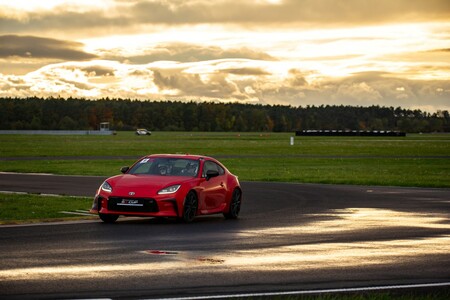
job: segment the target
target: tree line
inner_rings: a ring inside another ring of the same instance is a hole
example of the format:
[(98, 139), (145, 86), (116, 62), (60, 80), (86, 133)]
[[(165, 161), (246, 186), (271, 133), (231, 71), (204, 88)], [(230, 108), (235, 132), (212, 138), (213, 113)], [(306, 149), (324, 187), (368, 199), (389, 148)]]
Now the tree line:
[(315, 106), (297, 107), (281, 105), (260, 105), (236, 103), (230, 103), (163, 101), (142, 101), (122, 99), (105, 99), (99, 100), (44, 98), (31, 97), (22, 99), (14, 98), (0, 98), (0, 129), (31, 130), (98, 130), (100, 122), (109, 122), (112, 130), (134, 130), (138, 127), (156, 131), (188, 131), (285, 132), (300, 130), (396, 130), (410, 133), (417, 132), (450, 132), (450, 117), (448, 111), (438, 111), (433, 113), (401, 108), (373, 106), (368, 107), (352, 106)]

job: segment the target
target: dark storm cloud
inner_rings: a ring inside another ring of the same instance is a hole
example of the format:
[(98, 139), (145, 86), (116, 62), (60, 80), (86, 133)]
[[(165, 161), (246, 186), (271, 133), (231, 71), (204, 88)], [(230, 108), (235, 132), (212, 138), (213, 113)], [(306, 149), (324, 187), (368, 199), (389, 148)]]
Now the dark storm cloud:
[(216, 46), (199, 45), (182, 43), (170, 43), (172, 44), (159, 45), (145, 51), (145, 54), (136, 56), (126, 57), (110, 56), (106, 50), (103, 54), (104, 59), (120, 60), (119, 61), (126, 59), (131, 63), (139, 64), (143, 64), (155, 61), (163, 61), (194, 62), (209, 60), (240, 58), (247, 59), (262, 60), (275, 61), (275, 58), (263, 52), (253, 50), (246, 48), (226, 49)]
[(276, 5), (259, 1), (226, 1), (137, 1), (133, 3), (121, 1), (116, 1), (115, 6), (84, 12), (74, 12), (61, 6), (51, 11), (45, 11), (27, 12), (25, 17), (18, 18), (12, 14), (4, 13), (0, 15), (0, 32), (6, 33), (37, 32), (48, 29), (65, 31), (70, 30), (95, 32), (114, 29), (119, 30), (131, 30), (140, 25), (151, 24), (163, 24), (167, 25), (188, 24), (223, 23), (238, 25), (274, 25), (281, 26), (294, 23), (305, 24), (319, 24), (323, 26), (331, 26), (337, 24), (348, 25), (375, 24), (380, 23), (448, 20), (450, 16), (450, 0), (380, 0), (376, 1), (348, 0), (344, 1), (328, 0), (286, 0)]
[(288, 71), (290, 76), (287, 78), (287, 82), (289, 86), (296, 87), (301, 86), (305, 86), (308, 84), (305, 78), (303, 73), (300, 70), (292, 69)]
[(206, 81), (201, 79), (201, 77), (197, 74), (189, 74), (177, 72), (160, 70), (153, 70), (154, 74), (154, 82), (160, 89), (175, 89), (179, 91), (179, 96), (211, 97), (215, 97), (220, 98), (233, 96), (240, 96), (236, 85), (226, 80), (226, 76), (222, 74), (211, 75)]
[(24, 32), (28, 33), (41, 32), (49, 30), (55, 31), (56, 30), (64, 32), (74, 30), (79, 31), (88, 30), (91, 32), (98, 30), (108, 29), (114, 27), (125, 27), (131, 24), (128, 16), (121, 16), (111, 17), (100, 11), (78, 12), (67, 11), (61, 8), (50, 11), (27, 12), (25, 17), (19, 19), (14, 16), (8, 16), (8, 13), (0, 14), (0, 33), (19, 33)]
[(45, 58), (80, 61), (81, 60), (87, 60), (96, 58), (95, 55), (80, 50), (83, 44), (76, 42), (59, 40), (55, 39), (32, 36), (4, 35), (0, 37), (0, 58), (16, 57), (33, 58)]
[(438, 52), (450, 53), (450, 48), (444, 48), (442, 49), (436, 49), (429, 51), (432, 52), (436, 52), (440, 53)]
[(263, 70), (259, 68), (232, 68), (230, 69), (222, 69), (221, 72), (226, 73), (237, 75), (254, 75), (252, 76), (270, 75), (270, 73)]
[(115, 69), (111, 67), (99, 66), (94, 66), (89, 66), (88, 67), (80, 68), (80, 70), (84, 71), (89, 76), (106, 76), (106, 77), (115, 75)]
[(398, 78), (395, 74), (384, 72), (362, 72), (340, 79), (333, 79), (311, 84), (304, 80), (300, 71), (291, 69), (290, 76), (283, 81), (276, 84), (265, 84), (259, 81), (252, 84), (259, 100), (266, 103), (277, 103), (293, 105), (357, 105), (364, 106), (377, 105), (391, 107), (412, 107), (432, 111), (439, 109), (448, 109), (448, 101), (450, 94), (450, 81), (430, 80), (425, 82), (421, 80), (413, 80)]
[(443, 0), (398, 0), (394, 1), (388, 0), (379, 0), (375, 2), (356, 0), (339, 1), (333, 0), (287, 0), (275, 5), (270, 3), (243, 1), (198, 1), (193, 3), (189, 1), (139, 1), (130, 10), (135, 18), (141, 22), (158, 23), (278, 23), (290, 23), (294, 22), (303, 23), (367, 23), (406, 20), (407, 21), (424, 19), (443, 19), (449, 16), (450, 10), (450, 2)]

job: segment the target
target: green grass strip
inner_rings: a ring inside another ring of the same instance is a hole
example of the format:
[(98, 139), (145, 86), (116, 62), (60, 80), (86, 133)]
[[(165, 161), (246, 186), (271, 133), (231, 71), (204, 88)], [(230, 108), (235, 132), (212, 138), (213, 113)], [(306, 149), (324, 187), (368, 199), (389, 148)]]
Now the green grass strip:
[(94, 214), (92, 217), (86, 216), (75, 215), (60, 213), (63, 211), (89, 210), (92, 203), (92, 198), (82, 197), (50, 196), (27, 194), (18, 194), (0, 193), (0, 224), (12, 224), (23, 223), (25, 220), (27, 223), (56, 221), (82, 219), (92, 218), (96, 216)]
[(293, 133), (227, 133), (177, 132), (156, 132), (151, 136), (137, 136), (130, 132), (120, 132), (115, 136), (46, 136), (8, 135), (0, 136), (0, 171), (32, 173), (46, 173), (68, 175), (89, 175), (110, 176), (118, 174), (121, 166), (131, 165), (135, 159), (124, 159), (119, 157), (138, 157), (153, 153), (187, 153), (207, 155), (219, 158), (227, 167), (243, 181), (279, 181), (309, 183), (431, 187), (450, 187), (450, 134), (438, 134), (410, 135), (401, 138), (385, 137), (295, 137), (295, 144), (291, 146), (289, 141)]

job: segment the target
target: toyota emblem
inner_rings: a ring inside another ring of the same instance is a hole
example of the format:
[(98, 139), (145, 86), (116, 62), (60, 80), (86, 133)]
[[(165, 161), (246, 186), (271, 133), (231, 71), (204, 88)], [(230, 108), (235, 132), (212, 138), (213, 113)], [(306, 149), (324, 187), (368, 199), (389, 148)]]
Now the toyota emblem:
[(128, 194), (131, 196), (135, 195), (135, 192), (129, 192)]

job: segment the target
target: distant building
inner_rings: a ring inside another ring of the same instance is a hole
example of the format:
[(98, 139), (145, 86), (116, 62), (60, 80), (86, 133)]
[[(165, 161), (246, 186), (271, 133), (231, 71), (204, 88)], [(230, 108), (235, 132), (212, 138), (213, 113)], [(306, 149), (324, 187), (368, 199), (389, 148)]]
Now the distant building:
[(110, 123), (108, 122), (104, 122), (100, 123), (100, 131), (110, 131)]

